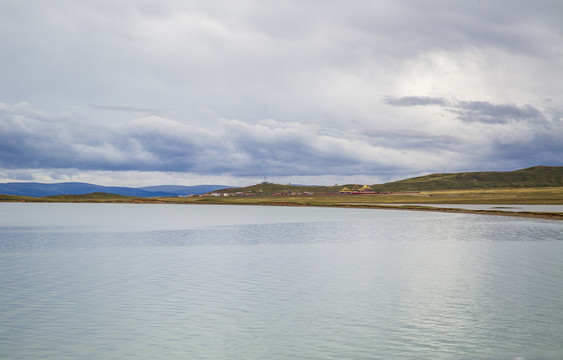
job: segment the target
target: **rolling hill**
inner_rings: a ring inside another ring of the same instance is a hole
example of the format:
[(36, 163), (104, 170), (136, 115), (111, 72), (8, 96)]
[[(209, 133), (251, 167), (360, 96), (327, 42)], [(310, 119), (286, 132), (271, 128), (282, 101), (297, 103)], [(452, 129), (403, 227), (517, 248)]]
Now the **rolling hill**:
[[(382, 184), (370, 185), (374, 191), (383, 192), (418, 191), (481, 189), (520, 188), (551, 187), (563, 187), (563, 167), (536, 166), (536, 167), (507, 172), (473, 172), (451, 173), (440, 173), (423, 176)], [(274, 193), (305, 192), (318, 194), (323, 193), (338, 193), (344, 186), (351, 188), (356, 184), (348, 184), (337, 186), (307, 186), (272, 184), (259, 184), (241, 188), (219, 190), (219, 192), (232, 192), (236, 191), (257, 194), (269, 195)]]
[(536, 166), (529, 168), (507, 172), (473, 172), (451, 173), (442, 173), (427, 175), (379, 185), (373, 185), (375, 191), (411, 191), (434, 190), (449, 190), (511, 188), (554, 187), (558, 187), (563, 186), (563, 167)]

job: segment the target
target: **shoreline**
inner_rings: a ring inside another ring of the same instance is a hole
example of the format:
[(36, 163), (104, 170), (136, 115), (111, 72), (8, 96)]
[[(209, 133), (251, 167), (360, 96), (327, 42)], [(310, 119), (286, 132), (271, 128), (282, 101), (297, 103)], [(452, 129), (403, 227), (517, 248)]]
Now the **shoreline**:
[(563, 220), (563, 214), (559, 213), (545, 212), (533, 212), (525, 211), (517, 212), (497, 210), (478, 210), (451, 208), (440, 208), (427, 206), (405, 205), (395, 204), (391, 205), (369, 204), (341, 204), (337, 203), (331, 204), (310, 204), (287, 202), (274, 202), (252, 203), (226, 203), (216, 202), (202, 203), (192, 202), (190, 203), (179, 203), (177, 204), (210, 205), (234, 205), (257, 206), (274, 206), (297, 207), (326, 207), (349, 208), (374, 209), (387, 210), (398, 210), (439, 212), (452, 213), (457, 213), (496, 216), (506, 216), (524, 218), (532, 218), (550, 220)]
[(364, 204), (358, 203), (353, 204), (345, 203), (314, 203), (292, 202), (223, 202), (219, 201), (199, 202), (198, 201), (184, 202), (166, 201), (162, 199), (137, 199), (125, 201), (116, 200), (100, 201), (91, 201), (85, 200), (79, 201), (75, 200), (43, 201), (23, 201), (19, 200), (9, 201), (0, 201), (8, 203), (86, 203), (125, 204), (164, 204), (187, 205), (234, 205), (257, 206), (316, 207), (355, 208), (366, 209), (395, 210), (419, 211), (453, 213), (500, 216), (506, 216), (524, 218), (532, 218), (548, 220), (563, 220), (563, 213), (521, 211), (517, 212), (497, 210), (480, 210), (456, 208), (436, 207), (425, 205), (378, 204), (372, 204), (368, 203)]
[(410, 206), (392, 205), (389, 206), (385, 205), (360, 205), (361, 208), (372, 208), (381, 209), (400, 210), (423, 211), (454, 213), (501, 216), (508, 216), (526, 218), (535, 218), (551, 220), (563, 220), (563, 214), (546, 212), (533, 212), (525, 211), (517, 212), (497, 210), (475, 210), (469, 209), (447, 208), (441, 208), (425, 206), (418, 206), (408, 205)]

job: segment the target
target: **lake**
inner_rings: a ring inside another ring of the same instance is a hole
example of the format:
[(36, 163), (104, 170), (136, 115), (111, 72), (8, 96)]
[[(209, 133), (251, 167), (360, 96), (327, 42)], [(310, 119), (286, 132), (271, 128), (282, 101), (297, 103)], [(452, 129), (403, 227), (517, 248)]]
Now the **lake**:
[(0, 203), (0, 359), (447, 359), (563, 359), (563, 222), (537, 219), (395, 210), (201, 205), (133, 204), (74, 204)]

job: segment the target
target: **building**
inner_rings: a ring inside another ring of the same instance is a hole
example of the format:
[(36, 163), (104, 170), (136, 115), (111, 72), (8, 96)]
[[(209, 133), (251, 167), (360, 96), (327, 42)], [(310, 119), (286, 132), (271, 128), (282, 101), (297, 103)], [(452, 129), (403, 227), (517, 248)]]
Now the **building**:
[(346, 187), (342, 188), (339, 192), (339, 194), (376, 194), (379, 192), (374, 192), (372, 188), (371, 187), (367, 185), (363, 185), (362, 187), (357, 186), (359, 185), (355, 185), (350, 189)]

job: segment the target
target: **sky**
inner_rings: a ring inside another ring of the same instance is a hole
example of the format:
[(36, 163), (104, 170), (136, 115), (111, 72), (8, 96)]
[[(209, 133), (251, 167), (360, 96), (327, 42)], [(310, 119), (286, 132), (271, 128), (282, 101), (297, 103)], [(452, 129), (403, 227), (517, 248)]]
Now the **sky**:
[(559, 0), (465, 0), (299, 1), (81, 0), (1, 0), (0, 9), (0, 182), (21, 181), (57, 182), (78, 181), (124, 186), (219, 184), (241, 186), (264, 182), (329, 185), (352, 183), (376, 184), (430, 173), (473, 171), (509, 171), (538, 165), (563, 166), (563, 2)]

